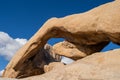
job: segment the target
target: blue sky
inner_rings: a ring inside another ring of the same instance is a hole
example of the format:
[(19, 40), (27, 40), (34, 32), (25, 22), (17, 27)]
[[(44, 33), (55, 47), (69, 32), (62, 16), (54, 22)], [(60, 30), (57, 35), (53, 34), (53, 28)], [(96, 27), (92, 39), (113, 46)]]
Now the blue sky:
[[(73, 14), (77, 13), (81, 13), (89, 10), (95, 7), (105, 3), (113, 1), (114, 0), (0, 0), (0, 32), (5, 32), (0, 34), (6, 36), (7, 39), (7, 41), (9, 41), (8, 39), (11, 39), (11, 42), (8, 43), (11, 44), (15, 42), (13, 41), (17, 42), (11, 47), (15, 47), (16, 45), (20, 45), (19, 46), (17, 49), (23, 45), (22, 43), (24, 42), (25, 43), (42, 25), (46, 20), (52, 17), (62, 17)], [(8, 62), (5, 57), (6, 55), (3, 54), (1, 54), (5, 52), (0, 52), (1, 56), (0, 54), (0, 70), (3, 70)], [(111, 43), (108, 47), (103, 50), (104, 51), (115, 48), (119, 48), (119, 46), (115, 45), (114, 45)], [(52, 39), (48, 41), (50, 42), (48, 43), (53, 44), (59, 41), (64, 40), (62, 39)], [(2, 38), (4, 37), (0, 38), (0, 39), (0, 41), (1, 41), (1, 38), (3, 42), (1, 43), (6, 42)], [(5, 45), (6, 46), (8, 42), (6, 44), (0, 44), (1, 46)], [(10, 54), (6, 52), (5, 54)], [(7, 33), (9, 35), (7, 36)], [(6, 48), (7, 47), (3, 48), (6, 49)], [(9, 49), (8, 47), (7, 49)], [(2, 56), (4, 55), (4, 57)]]

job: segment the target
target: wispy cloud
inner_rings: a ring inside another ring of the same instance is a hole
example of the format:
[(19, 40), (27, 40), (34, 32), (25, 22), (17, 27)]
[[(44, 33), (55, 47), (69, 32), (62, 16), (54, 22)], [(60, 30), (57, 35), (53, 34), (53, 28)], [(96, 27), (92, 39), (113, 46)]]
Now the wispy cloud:
[(2, 76), (2, 75), (4, 71), (5, 70), (1, 70), (0, 72), (0, 76)]
[(24, 45), (27, 41), (27, 39), (18, 38), (14, 39), (7, 34), (8, 33), (2, 32), (0, 30), (0, 55), (5, 57), (6, 60), (10, 60), (18, 49)]

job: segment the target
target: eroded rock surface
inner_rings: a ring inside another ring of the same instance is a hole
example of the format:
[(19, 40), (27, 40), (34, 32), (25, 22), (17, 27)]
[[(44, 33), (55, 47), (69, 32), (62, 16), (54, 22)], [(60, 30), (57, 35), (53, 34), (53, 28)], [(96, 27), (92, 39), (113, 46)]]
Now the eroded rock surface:
[(3, 77), (18, 78), (22, 78), (31, 76), (43, 74), (45, 72), (44, 69), (44, 65), (48, 65), (50, 62), (54, 62), (62, 60), (61, 59), (61, 57), (53, 53), (52, 48), (50, 45), (46, 44), (44, 48), (45, 49), (40, 49), (38, 53), (35, 55), (26, 60), (22, 65), (17, 67), (19, 70), (20, 71), (13, 71), (16, 69), (6, 69), (4, 73), (3, 72)]
[(35, 79), (42, 80), (119, 80), (120, 78), (120, 69), (119, 71), (120, 67), (120, 49), (116, 49), (116, 50), (100, 53), (96, 53), (88, 56), (73, 63), (65, 66), (58, 66), (57, 69), (54, 69), (42, 75), (38, 76), (31, 77), (23, 79), (24, 80), (37, 80)]
[[(120, 49), (114, 49), (116, 50), (112, 50), (107, 52), (103, 52), (97, 53), (90, 55), (71, 64), (67, 65), (66, 66), (60, 63), (51, 63), (46, 67), (48, 68), (46, 68), (48, 72), (42, 75), (39, 75), (26, 78), (20, 79), (19, 80), (87, 80), (85, 79), (90, 80), (119, 80), (120, 78), (120, 69), (119, 71), (120, 67)], [(18, 79), (7, 79), (3, 78), (0, 80), (16, 80)]]
[(64, 64), (60, 62), (52, 62), (49, 64), (44, 66), (44, 71), (47, 72), (52, 71), (50, 70), (58, 69), (58, 67), (62, 66), (60, 67), (64, 66)]
[[(99, 51), (111, 41), (117, 44), (120, 44), (120, 2), (119, 0), (112, 2), (103, 5), (84, 13), (71, 15), (61, 18), (53, 18), (49, 19), (33, 37), (20, 49), (17, 52), (10, 62), (7, 66), (5, 71), (3, 75), (3, 77), (13, 77), (15, 78), (19, 76), (23, 76), (21, 75), (25, 73), (22, 73), (22, 72), (26, 66), (26, 64), (31, 65), (33, 65), (34, 64), (34, 58), (37, 54), (38, 55), (42, 56), (42, 58), (37, 60), (35, 60), (35, 64), (38, 60), (40, 63), (40, 64), (44, 63), (44, 59), (45, 54), (41, 51), (48, 40), (49, 39), (54, 37), (58, 38), (65, 38), (69, 43), (70, 44), (80, 47), (80, 48), (73, 49), (76, 51), (72, 57), (71, 57), (71, 53), (69, 53), (66, 55), (63, 51), (67, 49), (62, 46), (61, 45), (61, 49), (64, 49), (59, 54), (69, 57), (70, 57), (76, 60), (87, 55), (88, 54), (92, 54), (95, 52)], [(56, 50), (57, 55), (59, 51), (58, 49), (54, 47)], [(70, 51), (72, 50), (69, 46), (68, 52), (72, 52)], [(78, 70), (72, 69), (76, 71), (76, 74), (74, 75), (77, 75), (77, 71)], [(62, 75), (60, 78), (64, 77), (66, 75)], [(35, 68), (29, 68), (27, 67), (29, 69), (37, 69)], [(73, 75), (73, 73), (69, 73), (71, 74), (67, 76)], [(91, 68), (85, 67), (89, 70)], [(85, 50), (89, 50), (88, 52)], [(78, 56), (78, 52), (80, 53)], [(67, 80), (67, 78), (64, 79)], [(96, 48), (99, 47), (101, 48)], [(28, 72), (30, 71), (25, 71)]]
[(103, 42), (96, 45), (90, 45), (76, 44), (71, 43), (67, 41), (62, 41), (64, 42), (60, 42), (54, 45), (53, 47), (54, 53), (55, 53), (59, 55), (65, 56), (75, 60), (77, 60), (87, 56), (93, 53), (98, 52), (102, 50), (104, 46), (106, 46), (109, 42), (108, 43), (104, 42), (106, 43)]

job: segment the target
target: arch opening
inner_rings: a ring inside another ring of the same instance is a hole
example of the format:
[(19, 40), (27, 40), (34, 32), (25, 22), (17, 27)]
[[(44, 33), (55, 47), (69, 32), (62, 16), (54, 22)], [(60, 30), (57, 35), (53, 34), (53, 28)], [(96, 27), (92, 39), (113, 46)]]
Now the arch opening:
[[(64, 38), (53, 38), (49, 39), (47, 43), (53, 46), (55, 44), (61, 42), (65, 40)], [(65, 64), (69, 64), (73, 62), (74, 62), (74, 60), (64, 56), (61, 56), (61, 62)]]
[(103, 52), (111, 50), (120, 48), (120, 46), (112, 42), (110, 42), (107, 46), (102, 49), (101, 52)]

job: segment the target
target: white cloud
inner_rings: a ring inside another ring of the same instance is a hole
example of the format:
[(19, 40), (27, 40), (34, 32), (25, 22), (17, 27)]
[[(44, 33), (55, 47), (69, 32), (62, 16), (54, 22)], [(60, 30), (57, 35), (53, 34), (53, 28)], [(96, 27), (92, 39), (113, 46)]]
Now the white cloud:
[(0, 55), (5, 57), (6, 60), (10, 60), (17, 50), (23, 46), (27, 41), (27, 39), (18, 38), (14, 39), (8, 35), (8, 34), (4, 32), (0, 32)]
[(2, 76), (2, 75), (4, 71), (5, 70), (1, 70), (0, 72), (0, 76)]
[(66, 57), (62, 57), (61, 63), (62, 62), (66, 64), (69, 64), (75, 61), (71, 59)]

